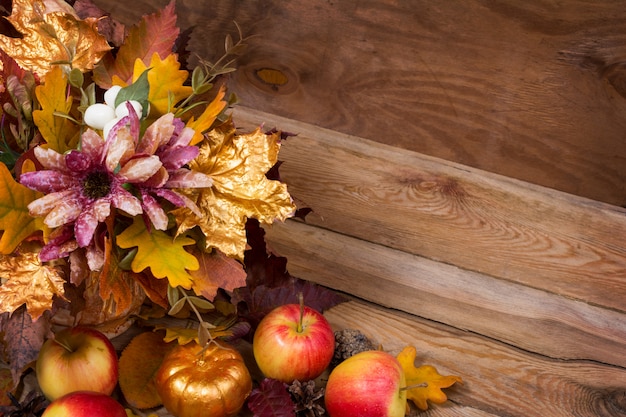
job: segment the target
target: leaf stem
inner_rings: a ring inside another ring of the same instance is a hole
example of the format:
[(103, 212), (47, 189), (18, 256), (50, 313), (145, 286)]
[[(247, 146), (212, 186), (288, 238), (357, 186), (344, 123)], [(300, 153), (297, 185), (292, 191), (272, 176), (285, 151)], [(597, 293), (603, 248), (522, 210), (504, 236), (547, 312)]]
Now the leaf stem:
[(407, 386), (403, 387), (400, 388), (400, 391), (405, 391), (410, 390), (416, 388), (426, 388), (428, 387), (428, 383), (426, 382), (422, 382), (424, 383), (420, 383)]

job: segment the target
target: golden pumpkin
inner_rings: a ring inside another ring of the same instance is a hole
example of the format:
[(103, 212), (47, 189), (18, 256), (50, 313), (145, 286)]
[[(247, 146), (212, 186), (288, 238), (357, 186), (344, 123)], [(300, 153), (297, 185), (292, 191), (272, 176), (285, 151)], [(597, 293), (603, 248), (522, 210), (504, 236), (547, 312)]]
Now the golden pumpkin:
[(185, 345), (181, 345), (176, 347), (166, 355), (155, 377), (157, 390), (166, 409), (176, 417), (224, 417), (235, 416), (240, 411), (252, 389), (252, 382), (250, 374), (239, 352), (224, 342), (213, 342), (203, 351), (201, 346), (193, 342)]

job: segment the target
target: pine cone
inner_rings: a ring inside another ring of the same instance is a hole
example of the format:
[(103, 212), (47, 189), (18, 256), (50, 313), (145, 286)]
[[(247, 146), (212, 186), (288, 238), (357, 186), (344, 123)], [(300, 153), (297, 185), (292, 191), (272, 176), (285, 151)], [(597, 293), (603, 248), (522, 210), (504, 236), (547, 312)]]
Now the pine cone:
[(303, 383), (297, 380), (287, 387), (296, 406), (296, 415), (306, 417), (318, 417), (325, 414), (325, 408), (319, 403), (324, 394), (324, 387), (317, 389), (315, 381), (311, 380)]
[(335, 349), (334, 356), (331, 362), (331, 367), (335, 367), (344, 360), (360, 352), (371, 350), (375, 350), (376, 346), (363, 334), (359, 330), (353, 329), (344, 329), (342, 330), (335, 331)]

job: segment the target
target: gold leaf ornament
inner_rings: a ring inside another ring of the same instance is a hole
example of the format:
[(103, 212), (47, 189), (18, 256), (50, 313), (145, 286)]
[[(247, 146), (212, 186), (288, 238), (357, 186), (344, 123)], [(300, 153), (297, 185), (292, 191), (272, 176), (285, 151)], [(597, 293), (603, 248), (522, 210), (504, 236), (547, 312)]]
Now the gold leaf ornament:
[(0, 255), (0, 276), (4, 282), (0, 287), (0, 313), (12, 313), (24, 304), (33, 321), (37, 320), (45, 311), (51, 309), (54, 296), (64, 297), (64, 286), (65, 281), (55, 268), (41, 263), (38, 258), (39, 246), (31, 249), (22, 247), (13, 255)]
[(77, 68), (84, 72), (93, 69), (94, 65), (111, 49), (105, 38), (98, 33), (97, 26), (97, 19), (89, 18), (82, 20), (68, 7), (63, 7), (63, 2), (52, 0), (13, 0), (12, 13), (6, 19), (24, 36), (20, 38), (12, 38), (5, 35), (0, 35), (0, 48), (17, 61), (21, 67), (33, 71), (41, 77), (45, 76), (55, 64), (66, 64), (73, 68)]
[(246, 244), (245, 223), (248, 218), (254, 218), (265, 224), (270, 224), (277, 220), (283, 221), (295, 212), (295, 206), (285, 184), (279, 181), (268, 179), (265, 174), (277, 163), (280, 144), (280, 134), (265, 134), (259, 129), (247, 134), (237, 133), (231, 119), (205, 134), (205, 140), (199, 145), (200, 151), (198, 157), (189, 164), (191, 169), (208, 174), (213, 180), (213, 187), (194, 190), (179, 190), (195, 201), (203, 216), (199, 218), (187, 208), (175, 209), (173, 213), (179, 226), (179, 234), (198, 225), (206, 238), (206, 248), (217, 248), (228, 256), (242, 259)]

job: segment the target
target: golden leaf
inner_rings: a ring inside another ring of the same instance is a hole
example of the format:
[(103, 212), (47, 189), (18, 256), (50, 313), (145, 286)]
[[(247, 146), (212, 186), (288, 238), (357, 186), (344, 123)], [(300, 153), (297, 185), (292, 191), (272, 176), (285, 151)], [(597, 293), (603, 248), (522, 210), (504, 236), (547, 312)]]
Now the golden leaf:
[(208, 174), (213, 180), (213, 187), (195, 190), (181, 190), (196, 202), (202, 214), (200, 219), (187, 208), (175, 209), (173, 213), (179, 226), (178, 234), (198, 225), (206, 237), (206, 248), (217, 248), (228, 256), (242, 259), (246, 244), (245, 225), (247, 218), (257, 218), (261, 223), (271, 224), (277, 219), (283, 221), (294, 213), (295, 207), (285, 185), (279, 181), (269, 180), (265, 175), (277, 161), (280, 146), (279, 134), (265, 134), (258, 129), (249, 134), (237, 134), (231, 120), (207, 133), (205, 141), (199, 145), (201, 154), (189, 164), (190, 168)]
[(17, 61), (20, 66), (33, 71), (42, 77), (49, 72), (55, 63), (65, 63), (84, 72), (92, 69), (105, 53), (111, 49), (105, 38), (97, 32), (97, 18), (80, 19), (67, 8), (50, 7), (52, 3), (41, 0), (13, 0), (12, 13), (7, 18), (23, 36), (22, 38), (13, 38), (0, 34), (0, 48)]
[(435, 367), (428, 365), (415, 367), (416, 350), (413, 346), (407, 346), (398, 354), (397, 358), (401, 365), (405, 373), (407, 388), (407, 399), (413, 402), (420, 410), (428, 410), (428, 401), (438, 404), (444, 403), (447, 399), (446, 394), (440, 389), (449, 387), (457, 382), (462, 383), (461, 377), (452, 375), (448, 376), (443, 376), (439, 374)]
[(38, 258), (39, 247), (29, 249), (23, 248), (15, 254), (9, 255), (0, 255), (0, 277), (8, 280), (0, 286), (0, 313), (12, 313), (24, 304), (33, 321), (37, 320), (44, 312), (52, 307), (54, 295), (64, 297), (64, 286), (65, 281), (53, 267), (42, 265)]

